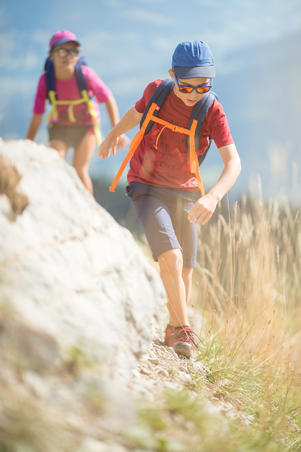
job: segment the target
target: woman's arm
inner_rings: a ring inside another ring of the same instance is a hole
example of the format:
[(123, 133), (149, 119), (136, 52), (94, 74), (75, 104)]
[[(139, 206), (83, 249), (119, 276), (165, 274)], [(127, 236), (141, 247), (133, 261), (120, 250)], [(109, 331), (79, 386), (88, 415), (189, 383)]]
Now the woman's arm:
[(188, 214), (189, 221), (199, 223), (206, 224), (209, 220), (214, 212), (218, 203), (234, 184), (241, 171), (241, 162), (235, 145), (231, 144), (218, 148), (224, 163), (224, 168), (217, 182), (208, 193), (199, 199), (194, 205)]
[(119, 120), (119, 116), (118, 107), (115, 99), (113, 95), (112, 94), (106, 102), (105, 101), (105, 105), (111, 124), (112, 128), (113, 127), (117, 124)]
[(142, 117), (142, 113), (138, 112), (135, 107), (128, 110), (118, 123), (113, 127), (99, 147), (99, 156), (104, 159), (110, 156), (110, 148), (114, 156), (116, 153), (116, 148), (119, 137), (128, 131), (132, 129), (138, 125)]
[[(119, 119), (119, 113), (117, 104), (115, 99), (113, 95), (105, 102), (105, 105), (108, 115), (110, 119), (111, 125), (113, 127), (118, 123)], [(123, 149), (128, 145), (130, 140), (123, 134), (119, 136), (119, 137), (116, 144), (118, 150)]]
[(27, 131), (26, 138), (33, 141), (38, 131), (42, 121), (43, 115), (44, 114), (33, 114), (32, 118)]

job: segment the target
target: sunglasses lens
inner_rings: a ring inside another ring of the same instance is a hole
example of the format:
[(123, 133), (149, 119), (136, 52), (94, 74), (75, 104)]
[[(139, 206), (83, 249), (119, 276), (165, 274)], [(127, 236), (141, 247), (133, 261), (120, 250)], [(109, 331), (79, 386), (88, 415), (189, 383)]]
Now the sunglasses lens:
[(76, 56), (79, 54), (79, 50), (77, 49), (70, 49), (60, 48), (56, 50), (57, 54), (61, 57), (66, 57), (67, 55)]
[(179, 89), (180, 92), (183, 93), (191, 93), (193, 89), (192, 87), (186, 86), (181, 86)]
[(197, 92), (201, 94), (206, 93), (210, 90), (210, 86), (205, 86), (207, 87), (201, 87), (197, 88)]
[(57, 49), (56, 52), (60, 57), (64, 57), (68, 54), (67, 53), (66, 49), (59, 48), (61, 49)]

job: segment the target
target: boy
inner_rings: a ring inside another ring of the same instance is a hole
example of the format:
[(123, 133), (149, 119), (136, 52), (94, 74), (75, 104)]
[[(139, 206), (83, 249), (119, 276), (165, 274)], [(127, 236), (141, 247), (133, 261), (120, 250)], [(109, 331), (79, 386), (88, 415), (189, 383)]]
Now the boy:
[[(193, 268), (196, 262), (197, 239), (196, 224), (205, 224), (209, 221), (218, 203), (234, 184), (241, 170), (240, 159), (231, 135), (225, 114), (221, 105), (215, 98), (206, 115), (202, 125), (198, 155), (203, 156), (209, 143), (209, 137), (213, 138), (218, 148), (224, 164), (224, 168), (217, 182), (207, 193), (202, 196), (196, 172), (192, 170), (189, 154), (186, 144), (186, 136), (154, 121), (150, 131), (143, 137), (130, 161), (127, 192), (133, 201), (142, 224), (154, 258), (159, 263), (160, 273), (167, 294), (169, 317), (169, 321), (165, 333), (165, 344), (173, 347), (178, 354), (190, 357), (195, 344), (193, 331), (189, 324), (187, 313), (187, 306), (191, 291)], [(179, 43), (173, 54), (170, 76), (175, 83), (159, 111), (158, 117), (183, 128), (187, 128), (194, 106), (210, 91), (215, 73), (214, 61), (208, 45), (201, 41), (190, 41)], [(115, 155), (118, 137), (139, 124), (146, 107), (150, 99), (162, 80), (154, 80), (145, 89), (143, 95), (110, 132), (99, 148), (99, 154), (101, 158), (109, 157), (111, 147)]]
[[(76, 64), (79, 59), (79, 51), (80, 43), (72, 32), (65, 30), (60, 30), (53, 34), (49, 43), (49, 54), (54, 66), (55, 97), (60, 103), (51, 111), (57, 113), (51, 115), (48, 128), (50, 146), (56, 150), (64, 159), (70, 146), (74, 148), (73, 164), (79, 177), (88, 190), (92, 193), (93, 189), (88, 170), (90, 161), (97, 143), (98, 123), (100, 116), (98, 105), (94, 102), (90, 101), (89, 96), (95, 95), (98, 102), (104, 103), (112, 125), (118, 124), (119, 116), (117, 104), (110, 90), (91, 68), (85, 65), (81, 68), (87, 87), (88, 103), (84, 101), (80, 103), (82, 94), (79, 89), (75, 75)], [(26, 139), (34, 140), (42, 121), (47, 95), (47, 74), (45, 70), (39, 80), (34, 103), (33, 114), (27, 133)], [(117, 148), (124, 148), (127, 144), (127, 137), (121, 135)]]

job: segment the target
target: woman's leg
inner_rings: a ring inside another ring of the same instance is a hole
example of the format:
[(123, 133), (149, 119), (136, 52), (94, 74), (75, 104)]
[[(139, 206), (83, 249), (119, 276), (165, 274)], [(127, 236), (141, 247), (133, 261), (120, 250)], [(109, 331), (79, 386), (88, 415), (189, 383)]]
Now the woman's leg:
[(89, 164), (96, 146), (96, 139), (95, 134), (88, 130), (81, 141), (79, 145), (74, 149), (73, 165), (76, 170), (79, 177), (85, 186), (92, 195), (93, 193), (93, 187), (92, 182), (89, 176)]
[(68, 149), (68, 147), (66, 143), (57, 139), (53, 139), (49, 141), (49, 146), (54, 149), (58, 152), (61, 158), (65, 159)]

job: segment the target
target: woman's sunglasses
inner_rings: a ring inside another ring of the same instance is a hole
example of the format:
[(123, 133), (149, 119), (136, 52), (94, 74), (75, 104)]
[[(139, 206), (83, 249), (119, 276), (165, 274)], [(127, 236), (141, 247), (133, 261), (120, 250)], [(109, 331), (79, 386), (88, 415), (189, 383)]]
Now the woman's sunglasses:
[(196, 86), (186, 85), (180, 85), (178, 81), (176, 76), (175, 75), (175, 79), (180, 92), (186, 94), (191, 93), (195, 90), (198, 94), (203, 94), (208, 92), (212, 88), (212, 84), (210, 81), (210, 85), (205, 86), (203, 85)]
[(74, 57), (79, 55), (79, 49), (77, 48), (70, 49), (64, 48), (59, 48), (54, 50), (61, 58), (65, 57), (69, 55)]

